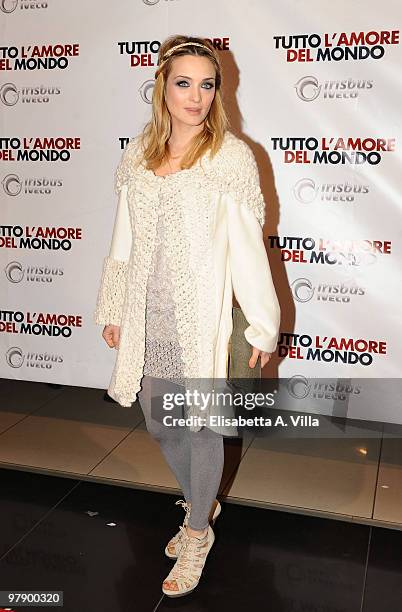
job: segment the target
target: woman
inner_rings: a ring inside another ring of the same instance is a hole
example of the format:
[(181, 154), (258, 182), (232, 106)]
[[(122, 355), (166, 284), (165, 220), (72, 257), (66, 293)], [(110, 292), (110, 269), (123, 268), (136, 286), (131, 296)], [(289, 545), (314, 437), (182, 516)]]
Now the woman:
[(152, 103), (152, 118), (140, 135), (129, 140), (117, 169), (115, 186), (119, 199), (109, 255), (105, 257), (94, 320), (104, 325), (103, 336), (108, 346), (118, 348), (108, 394), (124, 407), (138, 399), (144, 414), (148, 431), (158, 442), (182, 489), (185, 500), (179, 500), (186, 512), (183, 524), (165, 548), (166, 556), (177, 560), (162, 585), (163, 593), (173, 597), (187, 594), (197, 586), (209, 551), (214, 541), (212, 525), (222, 508), (216, 498), (223, 470), (223, 436), (227, 432), (209, 424), (186, 427), (168, 427), (163, 420), (165, 394), (187, 389), (188, 380), (211, 381), (227, 378), (228, 346), (232, 330), (232, 304), (233, 290), (249, 324), (244, 334), (252, 349), (249, 365), (252, 369), (260, 356), (262, 368), (268, 362), (277, 344), (280, 310), (263, 241), (262, 228), (265, 217), (265, 203), (260, 189), (257, 166), (251, 148), (229, 131), (221, 95), (222, 78), (219, 57), (211, 44), (203, 38), (172, 36), (160, 46)]

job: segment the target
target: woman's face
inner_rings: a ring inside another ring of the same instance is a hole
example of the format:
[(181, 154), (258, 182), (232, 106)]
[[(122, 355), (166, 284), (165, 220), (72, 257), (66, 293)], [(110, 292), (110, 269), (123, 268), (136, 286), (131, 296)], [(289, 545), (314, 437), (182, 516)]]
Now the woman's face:
[[(174, 58), (166, 85), (165, 97), (167, 106), (173, 121), (195, 126), (201, 124), (207, 116), (215, 94), (215, 69), (213, 64), (207, 57), (186, 55)], [(197, 109), (192, 111), (187, 109)]]

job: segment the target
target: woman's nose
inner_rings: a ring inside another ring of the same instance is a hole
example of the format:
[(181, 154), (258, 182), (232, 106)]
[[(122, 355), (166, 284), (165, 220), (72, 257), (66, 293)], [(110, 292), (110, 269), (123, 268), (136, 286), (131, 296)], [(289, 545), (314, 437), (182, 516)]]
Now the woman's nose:
[(190, 95), (191, 99), (195, 101), (196, 102), (200, 102), (201, 100), (201, 95), (200, 91), (196, 88), (192, 89), (191, 88)]

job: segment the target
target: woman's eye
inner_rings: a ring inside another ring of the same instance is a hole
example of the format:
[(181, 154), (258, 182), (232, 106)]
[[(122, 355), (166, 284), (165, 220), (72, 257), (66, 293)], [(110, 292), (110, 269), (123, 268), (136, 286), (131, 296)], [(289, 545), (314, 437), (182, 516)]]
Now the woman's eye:
[[(186, 85), (188, 85), (188, 82), (186, 81), (180, 81), (176, 83), (179, 87), (180, 86), (184, 83)], [(204, 83), (204, 85), (207, 85), (207, 89), (211, 89), (213, 86), (213, 84), (206, 82), (208, 83)]]

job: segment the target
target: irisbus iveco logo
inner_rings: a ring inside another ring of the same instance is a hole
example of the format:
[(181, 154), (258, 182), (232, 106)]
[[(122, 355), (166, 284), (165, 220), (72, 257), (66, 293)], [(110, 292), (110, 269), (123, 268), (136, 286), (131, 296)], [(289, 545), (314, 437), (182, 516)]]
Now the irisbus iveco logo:
[(35, 178), (29, 178), (21, 179), (17, 174), (11, 173), (5, 176), (2, 181), (1, 184), (6, 195), (11, 196), (16, 196), (21, 193), (32, 196), (37, 195), (41, 196), (53, 194), (56, 188), (62, 188), (63, 184), (62, 179), (41, 177)]
[(21, 264), (19, 261), (10, 261), (4, 269), (5, 275), (8, 281), (12, 283), (18, 283), (24, 280), (28, 283), (51, 283), (58, 278), (64, 276), (65, 273), (63, 268), (49, 265), (48, 264), (36, 265)]
[(358, 296), (364, 296), (366, 292), (364, 288), (355, 284), (343, 283), (336, 283), (320, 282), (314, 285), (310, 279), (301, 277), (294, 280), (291, 285), (292, 294), (296, 302), (302, 303), (310, 301), (314, 296), (316, 301), (325, 302), (350, 303), (353, 297)]
[(25, 368), (37, 368), (50, 370), (54, 369), (56, 364), (62, 364), (64, 361), (63, 356), (55, 353), (39, 352), (29, 352), (25, 354), (19, 346), (9, 347), (5, 355), (6, 364), (12, 368), (20, 368), (25, 364)]
[[(27, 10), (44, 9), (48, 8), (48, 1), (41, 1), (31, 2), (21, 1), (19, 8), (22, 10)], [(14, 12), (17, 8), (19, 3), (18, 0), (0, 0), (0, 10), (4, 13), (10, 13)], [(0, 607), (0, 612), (4, 609)], [(9, 610), (9, 608), (6, 609)]]
[(302, 204), (311, 204), (314, 200), (318, 199), (323, 202), (336, 203), (351, 203), (356, 202), (356, 197), (369, 192), (368, 186), (363, 184), (353, 184), (348, 182), (340, 183), (323, 183), (319, 185), (313, 179), (307, 178), (302, 178), (293, 186), (293, 194), (296, 200)]
[(144, 81), (142, 85), (140, 86), (139, 91), (141, 98), (144, 102), (148, 104), (152, 104), (152, 98), (154, 85), (155, 81), (153, 79), (149, 79), (145, 81)]
[(320, 84), (318, 78), (312, 75), (301, 77), (294, 86), (297, 94), (300, 100), (308, 102), (314, 101), (320, 96), (325, 99), (354, 99), (358, 97), (361, 90), (373, 89), (373, 81), (371, 80), (350, 78), (346, 79), (332, 80), (327, 80)]
[(286, 386), (289, 396), (297, 400), (302, 400), (307, 397), (323, 399), (330, 401), (338, 400), (345, 401), (352, 395), (360, 395), (362, 390), (362, 385), (352, 383), (346, 379), (323, 379), (317, 378), (309, 379), (304, 376), (299, 374), (291, 377), (287, 380)]
[(59, 87), (51, 85), (25, 85), (19, 89), (14, 83), (8, 82), (1, 86), (0, 91), (0, 102), (7, 106), (14, 106), (19, 102), (25, 104), (31, 104), (48, 103), (56, 98), (54, 97), (61, 94), (61, 90)]

